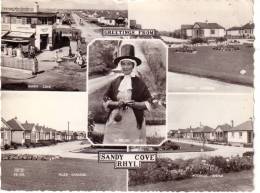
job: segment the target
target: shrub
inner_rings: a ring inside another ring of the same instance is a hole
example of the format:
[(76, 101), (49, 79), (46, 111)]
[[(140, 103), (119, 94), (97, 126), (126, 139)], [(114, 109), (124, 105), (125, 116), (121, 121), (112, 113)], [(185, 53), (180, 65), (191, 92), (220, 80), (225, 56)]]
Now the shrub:
[(175, 143), (170, 140), (167, 140), (167, 141), (163, 143), (160, 147), (161, 150), (179, 150), (180, 148), (180, 146), (179, 146)]
[(223, 42), (227, 41), (227, 38), (223, 37), (220, 37), (216, 39), (216, 42)]
[(6, 150), (10, 149), (10, 145), (6, 144), (4, 146), (5, 151)]
[(248, 156), (253, 157), (254, 156), (254, 152), (252, 151), (248, 151), (243, 153), (243, 157)]
[(191, 40), (191, 44), (205, 43), (207, 43), (207, 41), (202, 38), (194, 38)]
[(96, 144), (100, 144), (103, 143), (104, 135), (103, 133), (101, 133), (93, 132), (88, 135), (90, 136), (88, 136), (91, 141)]

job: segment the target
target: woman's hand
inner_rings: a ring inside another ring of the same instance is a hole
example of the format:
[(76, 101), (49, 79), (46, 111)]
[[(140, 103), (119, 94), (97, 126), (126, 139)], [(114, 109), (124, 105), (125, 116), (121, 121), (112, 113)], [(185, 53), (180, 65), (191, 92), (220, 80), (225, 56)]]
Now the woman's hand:
[(128, 106), (134, 109), (144, 110), (147, 109), (145, 102), (138, 102), (134, 101), (130, 101), (126, 103), (127, 105)]
[(124, 104), (124, 102), (122, 101), (109, 101), (108, 103), (108, 107), (111, 108), (119, 108), (123, 106)]

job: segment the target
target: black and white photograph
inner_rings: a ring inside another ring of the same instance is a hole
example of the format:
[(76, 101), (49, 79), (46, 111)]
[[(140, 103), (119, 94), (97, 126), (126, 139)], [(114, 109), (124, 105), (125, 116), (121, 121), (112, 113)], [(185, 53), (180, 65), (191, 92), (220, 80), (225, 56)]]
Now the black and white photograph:
[(238, 95), (208, 94), (170, 94), (168, 97), (168, 105), (167, 109), (168, 113), (168, 137), (166, 142), (161, 146), (156, 149), (158, 153), (158, 160), (154, 163), (146, 163), (142, 164), (141, 169), (129, 170), (129, 179), (128, 183), (130, 191), (177, 191), (222, 192), (251, 191), (255, 188), (253, 184), (254, 178), (254, 161), (253, 157), (254, 153), (253, 145), (254, 137), (254, 129), (253, 124), (254, 120), (253, 107), (253, 94)]
[[(86, 95), (83, 93), (40, 92), (12, 91), (3, 91), (2, 96), (1, 133), (1, 189), (11, 191), (19, 190), (30, 191), (74, 191), (109, 191), (126, 191), (126, 170), (114, 170), (113, 164), (106, 164), (100, 165), (97, 161), (97, 154), (93, 153), (96, 149), (91, 147), (90, 143), (87, 139), (87, 104)], [(87, 154), (85, 148), (93, 151)]]
[(97, 40), (89, 46), (89, 75), (88, 79), (89, 122), (93, 123), (92, 127), (89, 127), (89, 137), (93, 143), (102, 144), (155, 144), (159, 145), (166, 137), (166, 53), (167, 49), (160, 40)]
[(65, 0), (41, 0), (37, 1), (29, 0), (3, 0), (1, 8), (1, 81), (3, 90), (26, 90), (69, 91), (86, 91), (87, 48), (87, 44), (94, 39), (102, 36), (102, 29), (107, 27), (112, 28), (123, 28), (127, 26), (128, 21), (127, 0), (117, 1), (91, 0), (93, 1)]
[(168, 69), (168, 92), (210, 92), (245, 93), (253, 91), (254, 65), (254, 41), (253, 0), (223, 0), (209, 1), (203, 0), (199, 2), (182, 0), (178, 1), (174, 0), (173, 1), (163, 0), (159, 1), (155, 0), (144, 0), (140, 1), (129, 1), (129, 20), (132, 25), (145, 29), (149, 28), (158, 30), (156, 38), (162, 39), (169, 46)]

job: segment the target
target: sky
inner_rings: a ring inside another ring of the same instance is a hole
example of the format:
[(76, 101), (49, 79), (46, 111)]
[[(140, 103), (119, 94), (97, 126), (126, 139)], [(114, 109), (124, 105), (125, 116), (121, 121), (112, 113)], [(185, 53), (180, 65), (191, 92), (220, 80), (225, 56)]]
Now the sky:
[(70, 123), (70, 130), (75, 131), (87, 131), (87, 97), (86, 93), (64, 92), (46, 92), (48, 91), (40, 92), (25, 92), (21, 91), (15, 92), (2, 91), (2, 117), (7, 121), (15, 117), (17, 117), (20, 122), (24, 123), (26, 120), (31, 123), (38, 123), (57, 130), (67, 130), (68, 120)]
[(227, 95), (213, 94), (187, 94), (185, 95), (181, 94), (176, 95), (169, 95), (168, 100), (168, 130), (181, 128), (182, 130), (191, 126), (196, 127), (200, 126), (200, 121), (202, 125), (206, 125), (214, 128), (218, 125), (227, 123), (231, 125), (231, 120), (233, 120), (235, 126), (246, 121), (251, 117), (253, 117), (253, 95), (249, 94), (231, 94)]
[(118, 10), (127, 9), (127, 0), (6, 0), (2, 0), (2, 6), (5, 7), (33, 7), (34, 3), (34, 2), (38, 1), (40, 8), (52, 8), (71, 9), (107, 9), (114, 10), (114, 9)]
[(252, 0), (185, 0), (129, 0), (129, 19), (133, 19), (137, 20), (137, 23), (142, 25), (142, 28), (154, 28), (161, 31), (173, 31), (180, 28), (181, 24), (193, 24), (196, 22), (204, 22), (208, 19), (208, 22), (216, 22), (226, 28), (234, 26), (240, 26), (252, 20), (253, 16), (253, 5)]

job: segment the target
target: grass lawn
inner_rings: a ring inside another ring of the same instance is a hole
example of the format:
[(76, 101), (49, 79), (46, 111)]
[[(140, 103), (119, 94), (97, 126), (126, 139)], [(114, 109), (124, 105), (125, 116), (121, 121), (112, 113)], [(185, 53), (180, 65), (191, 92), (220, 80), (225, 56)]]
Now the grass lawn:
[(129, 187), (129, 191), (235, 191), (233, 192), (240, 191), (251, 191), (254, 189), (253, 182), (253, 171), (251, 170), (247, 170), (242, 172), (223, 174), (225, 175), (222, 177), (194, 177), (194, 178), (177, 181), (159, 182), (160, 183), (141, 185), (135, 186), (131, 186)]
[[(97, 160), (73, 159), (65, 158), (67, 159), (61, 159), (49, 161), (20, 160), (2, 160), (2, 175), (1, 179), (2, 189), (7, 190), (38, 190), (63, 191), (67, 190), (72, 191), (106, 191), (126, 191), (126, 170), (114, 169), (113, 163), (98, 163)], [(14, 168), (24, 168), (24, 172), (25, 176), (14, 176)], [(76, 173), (86, 175), (84, 176), (71, 176)], [(59, 173), (61, 174), (68, 173), (68, 176), (60, 176)]]
[[(253, 61), (254, 48), (250, 47), (246, 47), (245, 45), (241, 45), (239, 51), (228, 51), (224, 52), (220, 51), (214, 51), (212, 46), (206, 46), (196, 47), (198, 52), (196, 54), (182, 53), (176, 53), (173, 48), (169, 48), (169, 71), (172, 72), (184, 73), (189, 74), (216, 79), (227, 82), (248, 85), (253, 86), (253, 77), (254, 65), (253, 67), (254, 59)], [(240, 72), (243, 68), (248, 72), (244, 75), (241, 75)]]
[[(70, 63), (64, 63), (64, 64), (46, 71), (37, 75), (37, 77), (23, 80), (19, 80), (11, 79), (7, 77), (2, 77), (1, 79), (2, 83), (2, 89), (7, 90), (45, 90), (68, 91), (86, 91), (86, 68), (81, 69), (80, 67), (72, 62), (68, 62)], [(28, 85), (39, 85), (39, 87), (37, 88), (28, 88)], [(48, 86), (48, 88), (43, 88), (43, 85)]]

